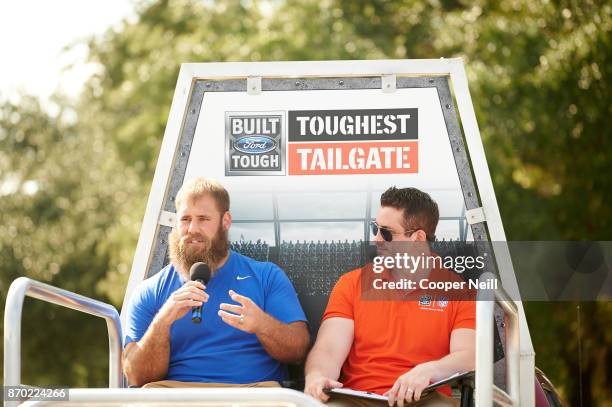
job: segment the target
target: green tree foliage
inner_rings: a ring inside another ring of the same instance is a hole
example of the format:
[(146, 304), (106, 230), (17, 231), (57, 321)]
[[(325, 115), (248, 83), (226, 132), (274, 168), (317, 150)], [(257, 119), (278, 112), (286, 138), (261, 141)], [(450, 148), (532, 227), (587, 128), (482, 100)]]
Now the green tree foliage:
[[(124, 211), (132, 205), (125, 189), (135, 189), (136, 180), (117, 158), (114, 149), (100, 132), (91, 132), (68, 120), (72, 113), (66, 109), (53, 118), (44, 112), (36, 100), (24, 96), (19, 106), (7, 103), (0, 107), (0, 173), (2, 177), (0, 196), (0, 263), (2, 267), (0, 278), (0, 299), (4, 305), (9, 283), (19, 276), (25, 276), (92, 297), (120, 304), (121, 297), (107, 295), (103, 289), (113, 272), (126, 273), (129, 259), (122, 258), (124, 250), (115, 246), (125, 243), (130, 249), (134, 246), (133, 233), (126, 239), (120, 236), (130, 230), (129, 220)], [(23, 379), (25, 383), (39, 384), (52, 383), (79, 386), (106, 385), (108, 364), (106, 325), (102, 320), (96, 321), (81, 314), (38, 302), (26, 301), (24, 309), (23, 338)]]
[(361, 37), (371, 38), (386, 57), (423, 58), (459, 56), (464, 58), (483, 139), (500, 199), (500, 205), (509, 237), (513, 239), (604, 239), (610, 235), (610, 226), (598, 219), (610, 219), (612, 191), (611, 178), (603, 175), (609, 171), (609, 153), (612, 149), (607, 122), (612, 109), (609, 82), (612, 72), (612, 39), (612, 7), (598, 2), (533, 2), (517, 0), (504, 2), (392, 1), (340, 1), (344, 18), (352, 22)]
[[(28, 98), (19, 106), (5, 106), (1, 120), (0, 183), (16, 179), (17, 192), (0, 196), (0, 240), (2, 271), (0, 290), (5, 296), (8, 282), (22, 274), (120, 304), (179, 69), (181, 62), (464, 57), (473, 99), (508, 239), (605, 239), (610, 236), (611, 186), (609, 159), (612, 154), (612, 139), (607, 121), (612, 109), (609, 87), (612, 67), (612, 6), (607, 2), (542, 1), (384, 0), (287, 0), (261, 1), (137, 0), (138, 19), (89, 42), (90, 58), (100, 69), (87, 84), (75, 108), (76, 122), (48, 117)], [(576, 304), (526, 304), (539, 365), (552, 377), (573, 405), (577, 405), (577, 323)], [(612, 340), (607, 329), (612, 312), (608, 303), (582, 304), (583, 383), (594, 404), (610, 398), (606, 365)], [(95, 336), (89, 327), (79, 335), (78, 350)], [(100, 373), (95, 379), (76, 372), (79, 383), (100, 383)], [(62, 366), (49, 369), (62, 378)], [(101, 367), (83, 362), (90, 370)], [(106, 358), (96, 354), (96, 363)]]

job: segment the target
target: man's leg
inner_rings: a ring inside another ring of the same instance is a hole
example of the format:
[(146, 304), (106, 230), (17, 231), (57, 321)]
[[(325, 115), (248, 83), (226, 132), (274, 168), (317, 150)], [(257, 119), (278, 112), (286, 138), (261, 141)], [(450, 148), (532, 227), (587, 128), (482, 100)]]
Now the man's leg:
[(326, 403), (327, 406), (336, 407), (388, 407), (388, 403), (384, 401), (368, 399), (359, 397), (351, 396), (343, 394), (331, 394), (329, 399)]
[[(388, 407), (388, 403), (384, 401), (375, 400), (340, 394), (332, 394), (326, 405), (334, 407)], [(459, 401), (446, 396), (438, 392), (434, 391), (424, 396), (418, 401), (404, 405), (408, 407), (457, 407), (460, 405)]]
[(459, 407), (460, 403), (459, 401), (442, 394), (436, 391), (432, 391), (421, 398), (419, 401), (408, 404), (408, 406), (413, 407)]
[(216, 387), (214, 388), (225, 387), (281, 387), (279, 383), (275, 381), (270, 381), (241, 384), (219, 383), (186, 382), (170, 380), (165, 380), (161, 381), (158, 381), (145, 384), (142, 388), (209, 388)]

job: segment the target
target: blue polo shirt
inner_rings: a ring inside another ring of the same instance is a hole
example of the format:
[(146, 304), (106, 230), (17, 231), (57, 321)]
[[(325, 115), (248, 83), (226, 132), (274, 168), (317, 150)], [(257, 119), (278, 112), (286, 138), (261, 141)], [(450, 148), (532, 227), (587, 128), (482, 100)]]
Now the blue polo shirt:
[[(203, 306), (201, 324), (191, 322), (191, 312), (173, 323), (170, 332), (170, 350), (169, 367), (166, 380), (221, 383), (249, 383), (274, 380), (281, 381), (287, 378), (287, 367), (268, 355), (255, 334), (249, 334), (225, 324), (217, 314), (221, 303), (238, 304), (229, 297), (229, 290), (250, 298), (264, 311), (283, 323), (307, 321), (294, 288), (283, 271), (273, 263), (259, 262), (230, 250), (229, 258), (210, 280), (206, 289), (210, 299)], [(131, 297), (127, 310), (124, 344), (141, 340), (154, 317), (172, 293), (186, 283), (171, 263), (155, 275), (140, 284)]]

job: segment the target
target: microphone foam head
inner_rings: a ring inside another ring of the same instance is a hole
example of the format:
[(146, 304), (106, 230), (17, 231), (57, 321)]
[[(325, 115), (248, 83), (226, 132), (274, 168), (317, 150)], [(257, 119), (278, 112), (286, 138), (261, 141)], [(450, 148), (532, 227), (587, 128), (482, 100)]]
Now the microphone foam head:
[(210, 278), (210, 274), (211, 274), (209, 266), (205, 263), (201, 262), (196, 262), (191, 266), (190, 271), (190, 279), (193, 281), (198, 280), (202, 280), (206, 285)]

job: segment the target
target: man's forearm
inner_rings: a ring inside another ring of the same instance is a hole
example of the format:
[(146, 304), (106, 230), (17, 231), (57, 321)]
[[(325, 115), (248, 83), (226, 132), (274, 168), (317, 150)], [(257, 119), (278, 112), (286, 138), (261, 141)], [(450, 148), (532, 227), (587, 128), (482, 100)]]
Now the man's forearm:
[(426, 362), (433, 364), (435, 373), (431, 380), (435, 382), (443, 379), (455, 373), (459, 372), (472, 370), (474, 369), (475, 357), (474, 352), (469, 350), (461, 350), (459, 351), (453, 352), (442, 358), (436, 361)]
[(304, 359), (310, 343), (310, 337), (305, 323), (301, 322), (286, 324), (279, 321), (267, 314), (261, 327), (256, 333), (261, 344), (271, 357), (283, 363), (297, 363)]
[(134, 344), (124, 358), (124, 369), (129, 383), (140, 386), (150, 382), (163, 379), (166, 375), (169, 363), (170, 341), (169, 336), (170, 328), (170, 324), (155, 317), (142, 339)]
[(338, 380), (342, 364), (335, 360), (337, 358), (330, 352), (328, 352), (320, 347), (315, 346), (309, 354), (305, 366), (305, 376), (315, 374), (323, 376), (334, 380)]

